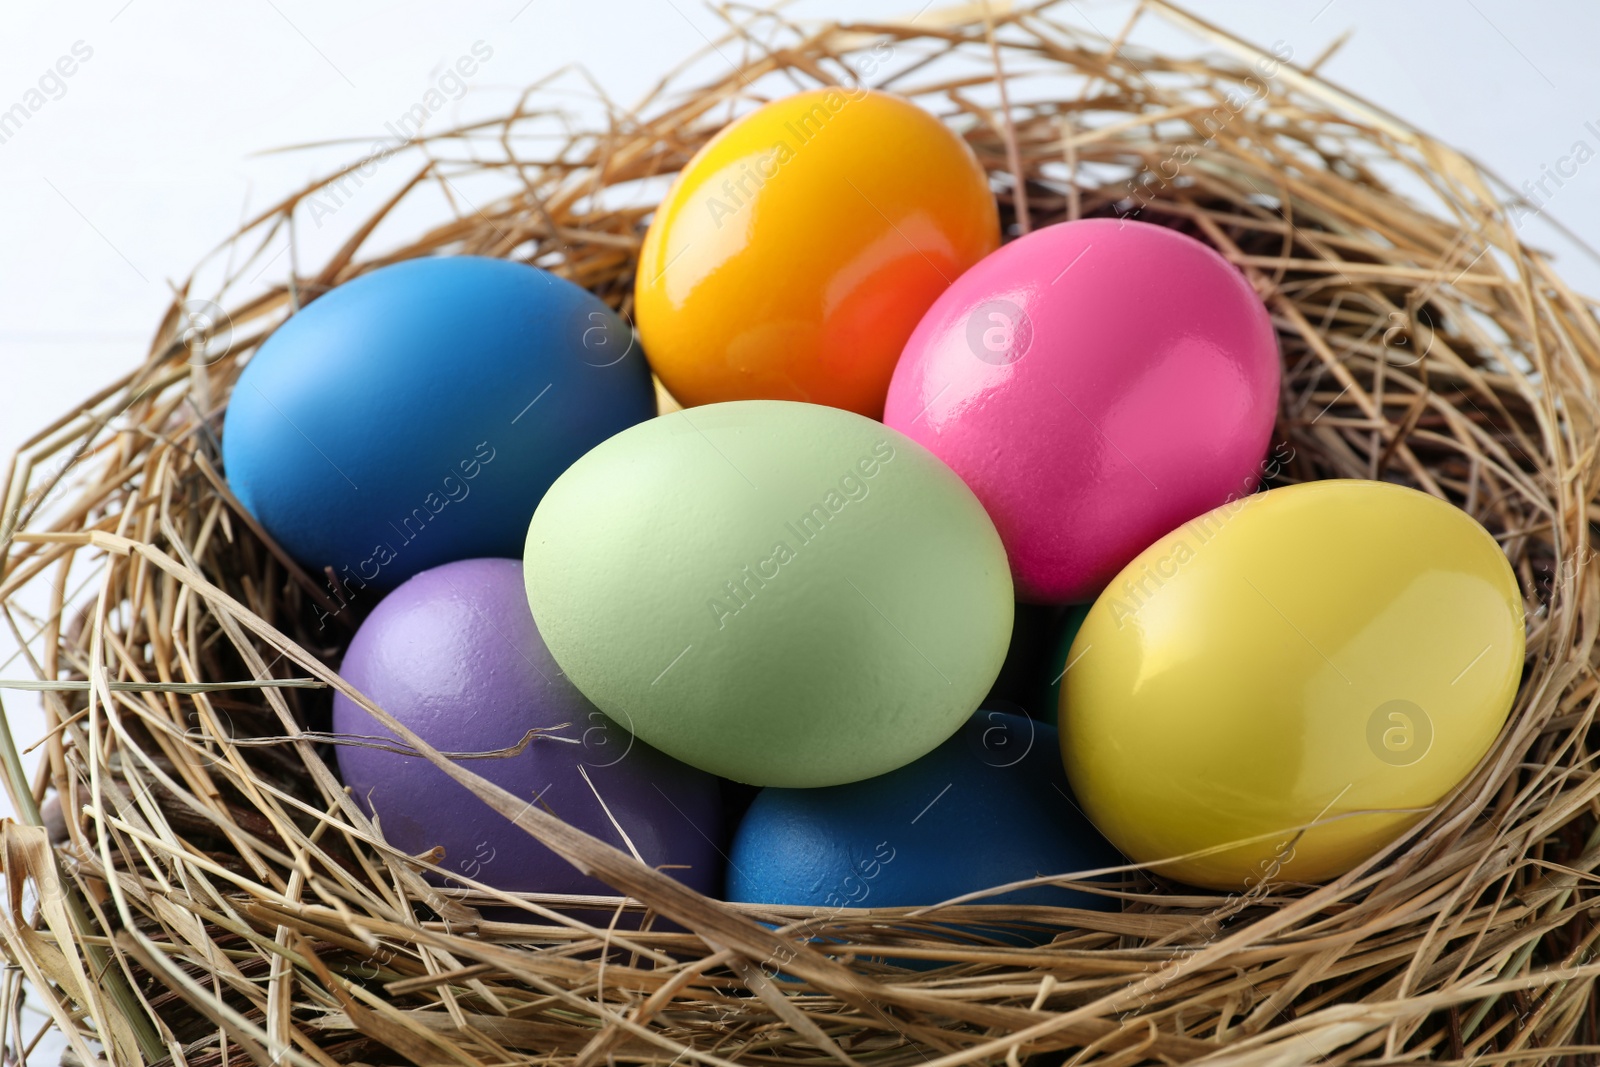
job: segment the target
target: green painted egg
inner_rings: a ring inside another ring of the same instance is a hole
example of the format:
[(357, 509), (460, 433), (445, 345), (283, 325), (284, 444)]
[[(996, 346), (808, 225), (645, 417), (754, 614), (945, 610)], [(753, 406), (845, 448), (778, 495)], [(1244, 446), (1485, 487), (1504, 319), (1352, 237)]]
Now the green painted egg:
[(540, 632), (561, 669), (593, 703), (643, 740), (686, 763), (743, 783), (790, 787), (835, 785), (885, 773), (921, 757), (953, 734), (979, 705), (1004, 661), (1013, 620), (1013, 594), (1007, 559), (993, 524), (971, 491), (929, 451), (876, 421), (836, 408), (779, 401), (743, 401), (692, 408), (644, 422), (613, 436), (580, 458), (548, 489), (530, 523), (525, 555), (527, 592)]

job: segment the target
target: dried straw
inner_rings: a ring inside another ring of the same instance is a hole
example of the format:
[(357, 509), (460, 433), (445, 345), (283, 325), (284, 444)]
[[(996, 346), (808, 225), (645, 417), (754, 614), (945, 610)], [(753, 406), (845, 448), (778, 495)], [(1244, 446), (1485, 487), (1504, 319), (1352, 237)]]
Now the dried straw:
[[(1590, 534), (1600, 473), (1600, 322), (1537, 250), (1524, 246), (1504, 189), (1470, 161), (1379, 110), (1160, 1), (1150, 0), (1108, 39), (1041, 6), (927, 12), (912, 25), (790, 26), (769, 12), (729, 18), (729, 37), (631, 111), (608, 104), (596, 128), (565, 129), (546, 86), (501, 121), (447, 130), (404, 149), (416, 168), (397, 194), (324, 263), (250, 298), (234, 299), (324, 182), (266, 211), (224, 247), (232, 347), (186, 337), (180, 290), (144, 364), (32, 438), (10, 470), (0, 533), (0, 598), (49, 715), (41, 774), (26, 781), (10, 729), (0, 730), (0, 768), (23, 820), (0, 826), (10, 905), (0, 920), (7, 1061), (43, 1036), (21, 1028), (22, 975), (79, 1063), (528, 1063), (879, 1064), (1049, 1063), (1573, 1062), (1596, 1053), (1595, 871), (1600, 859), (1594, 744), (1597, 595)], [(334, 778), (320, 720), (333, 687), (360, 699), (330, 669), (359, 611), (314, 625), (330, 594), (277, 550), (227, 493), (216, 446), (222, 411), (243, 360), (285, 315), (330, 287), (386, 261), (441, 252), (515, 257), (549, 266), (628, 311), (632, 266), (653, 195), (729, 116), (796, 86), (849, 82), (872, 60), (869, 81), (911, 95), (961, 129), (989, 170), (1012, 232), (1072, 217), (1132, 214), (1201, 236), (1246, 271), (1273, 313), (1286, 366), (1277, 437), (1283, 481), (1372, 476), (1415, 486), (1462, 506), (1498, 537), (1521, 578), (1530, 617), (1527, 671), (1510, 724), (1477, 771), (1406, 839), (1333, 884), (1206, 894), (1132, 871), (1115, 914), (982, 904), (822, 913), (717, 904), (496, 788), (370, 709), (402, 738), (540, 840), (628, 896), (576, 901), (672, 919), (640, 928), (574, 919), (562, 899), (428, 885), (441, 856), (408, 857), (389, 847)], [(373, 230), (426, 190), (455, 206), (451, 220), (379, 252)], [(933, 922), (1050, 923), (1054, 942), (1026, 950)], [(1154, 53), (1136, 43), (1155, 19), (1189, 31), (1211, 52), (1204, 60)], [(484, 903), (525, 908), (529, 924), (483, 921)], [(500, 181), (500, 194), (466, 199), (463, 186)], [(50, 604), (41, 618), (21, 606), (28, 592)]]

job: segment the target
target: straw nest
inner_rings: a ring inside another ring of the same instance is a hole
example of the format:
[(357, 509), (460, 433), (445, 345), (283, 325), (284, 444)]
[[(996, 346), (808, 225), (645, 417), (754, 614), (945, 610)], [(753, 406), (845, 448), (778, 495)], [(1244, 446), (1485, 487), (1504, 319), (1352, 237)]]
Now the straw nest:
[[(639, 107), (575, 129), (538, 86), (502, 121), (447, 130), (403, 148), (409, 180), (318, 269), (280, 260), (266, 294), (236, 298), (314, 198), (374, 161), (366, 158), (259, 217), (225, 247), (229, 337), (175, 299), (144, 364), (35, 437), (11, 469), (0, 540), (0, 592), (49, 716), (40, 774), (28, 782), (7, 729), (0, 752), (21, 820), (3, 825), (6, 1062), (42, 1037), (19, 1008), (25, 986), (81, 1063), (735, 1063), (1035, 1063), (1576, 1062), (1596, 1049), (1594, 878), (1600, 860), (1595, 745), (1597, 582), (1590, 549), (1596, 499), (1600, 333), (1593, 308), (1518, 238), (1524, 209), (1466, 158), (1317, 79), (1312, 58), (1251, 49), (1178, 10), (1150, 1), (1129, 26), (1079, 27), (1045, 7), (924, 13), (914, 24), (795, 27), (758, 12)], [(1010, 233), (1073, 217), (1135, 214), (1206, 239), (1250, 276), (1277, 324), (1285, 369), (1275, 448), (1279, 483), (1329, 477), (1387, 478), (1451, 500), (1494, 532), (1521, 578), (1529, 619), (1526, 674), (1509, 724), (1479, 769), (1403, 840), (1337, 882), (1205, 894), (1132, 869), (1111, 913), (960, 903), (934, 911), (735, 908), (702, 897), (399, 735), (546, 844), (623, 893), (598, 912), (648, 909), (646, 922), (582, 922), (552, 898), (514, 897), (528, 924), (484, 922), (478, 909), (509, 900), (486, 887), (441, 891), (420, 876), (443, 859), (392, 850), (337, 782), (323, 728), (341, 646), (358, 612), (318, 630), (327, 582), (292, 565), (229, 495), (216, 446), (231, 383), (262, 337), (298, 306), (366, 269), (407, 256), (465, 253), (526, 259), (566, 275), (628, 312), (632, 269), (652, 197), (719, 126), (761, 97), (854, 78), (911, 95), (959, 128), (989, 170)], [(370, 250), (378, 223), (429, 189), (457, 208), (452, 219), (381, 253)], [(1051, 923), (1054, 942), (1026, 950), (938, 925), (973, 918)], [(1153, 21), (1185, 29), (1206, 47), (1204, 61), (1159, 54), (1137, 44)], [(476, 179), (502, 182), (495, 197), (465, 193)]]

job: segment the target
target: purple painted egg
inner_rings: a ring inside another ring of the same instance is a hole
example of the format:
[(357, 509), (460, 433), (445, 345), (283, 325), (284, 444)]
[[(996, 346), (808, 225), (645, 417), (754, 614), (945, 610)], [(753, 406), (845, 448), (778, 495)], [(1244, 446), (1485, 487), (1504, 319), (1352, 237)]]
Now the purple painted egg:
[[(718, 887), (723, 822), (718, 780), (649, 748), (601, 713), (561, 673), (538, 632), (526, 599), (520, 561), (473, 558), (417, 573), (381, 601), (355, 634), (341, 667), (342, 677), (434, 747), (517, 796), (628, 852), (619, 825), (643, 860), (705, 893)], [(581, 873), (420, 756), (348, 743), (349, 739), (395, 745), (393, 735), (350, 699), (334, 695), (333, 730), (348, 740), (337, 749), (343, 779), (395, 847), (416, 855), (440, 844), (446, 852), (440, 867), (506, 891), (611, 895), (616, 891)], [(516, 747), (531, 729), (545, 730), (516, 755), (487, 758), (480, 754)]]

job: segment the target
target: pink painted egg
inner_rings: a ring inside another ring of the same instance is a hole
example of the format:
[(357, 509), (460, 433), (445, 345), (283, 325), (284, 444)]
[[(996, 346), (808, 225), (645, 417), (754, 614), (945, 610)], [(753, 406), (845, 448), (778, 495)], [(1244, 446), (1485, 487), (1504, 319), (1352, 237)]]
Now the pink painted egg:
[(1049, 226), (1009, 243), (965, 272), (935, 301), (912, 335), (893, 374), (884, 421), (930, 449), (962, 477), (986, 507), (1006, 547), (1019, 599), (1050, 603), (1090, 601), (1139, 551), (1189, 519), (1256, 489), (1274, 422), (1280, 379), (1279, 353), (1268, 313), (1245, 277), (1211, 248), (1169, 228), (1126, 220), (1092, 219)]

